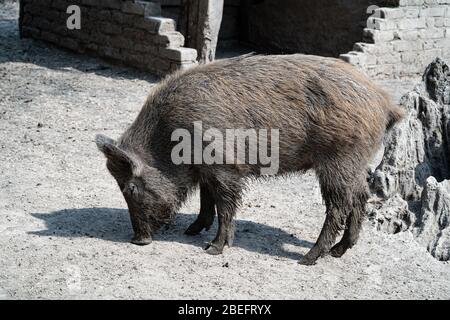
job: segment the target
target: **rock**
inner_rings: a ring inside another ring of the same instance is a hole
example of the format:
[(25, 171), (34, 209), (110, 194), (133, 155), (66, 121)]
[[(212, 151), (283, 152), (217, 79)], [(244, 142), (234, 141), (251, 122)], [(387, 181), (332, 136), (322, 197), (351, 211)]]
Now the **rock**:
[(438, 58), (430, 64), (425, 71), (424, 80), (426, 83), (426, 88), (431, 98), (435, 101), (445, 104), (450, 104), (450, 71), (449, 66), (444, 63), (441, 59)]
[(450, 260), (450, 180), (445, 180), (439, 183), (434, 177), (430, 177), (426, 180), (426, 184), (422, 194), (421, 205), (421, 209), (414, 226), (413, 233), (417, 241), (421, 244), (426, 247), (429, 252), (438, 260)]
[(378, 231), (382, 231), (390, 234), (394, 234), (400, 232), (405, 231), (415, 222), (415, 215), (408, 210), (408, 202), (402, 199), (400, 195), (396, 194), (395, 196), (384, 201), (373, 201), (369, 203), (367, 211), (370, 219)]
[(429, 176), (433, 176), (440, 181), (450, 177), (450, 105), (442, 102), (450, 100), (450, 84), (449, 69), (447, 65), (437, 58), (427, 69), (423, 77), (423, 82), (412, 91), (404, 96), (401, 101), (401, 105), (406, 109), (406, 118), (394, 128), (385, 141), (386, 146), (384, 156), (380, 164), (373, 174), (371, 180), (371, 188), (374, 193), (383, 198), (389, 198), (398, 192), (406, 200), (419, 200), (426, 180)]
[(450, 157), (450, 69), (446, 63), (437, 57), (427, 68), (423, 76), (422, 82), (411, 92), (402, 97), (400, 104), (406, 109), (406, 117), (392, 129), (385, 139), (385, 150), (381, 162), (369, 178), (370, 188), (375, 198), (368, 205), (368, 215), (378, 230), (390, 233), (411, 230), (419, 243), (425, 247), (436, 258), (440, 260), (450, 260), (450, 199)]

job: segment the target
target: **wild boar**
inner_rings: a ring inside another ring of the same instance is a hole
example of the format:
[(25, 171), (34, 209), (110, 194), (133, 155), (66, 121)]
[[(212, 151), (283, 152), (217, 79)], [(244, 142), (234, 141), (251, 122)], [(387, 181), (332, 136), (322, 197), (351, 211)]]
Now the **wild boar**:
[[(267, 138), (264, 142), (270, 147), (275, 145), (278, 159), (277, 176), (314, 170), (319, 180), (323, 199), (326, 206), (326, 219), (316, 243), (299, 262), (307, 265), (314, 264), (318, 257), (329, 253), (333, 256), (340, 257), (357, 242), (368, 196), (366, 177), (369, 162), (378, 148), (387, 130), (403, 117), (402, 110), (391, 103), (387, 95), (352, 66), (338, 59), (297, 54), (293, 55), (253, 55), (219, 61), (170, 75), (154, 88), (136, 119), (117, 142), (100, 134), (95, 137), (97, 145), (107, 158), (107, 168), (116, 180), (127, 202), (135, 236), (131, 242), (140, 245), (149, 244), (155, 231), (163, 224), (170, 222), (189, 194), (199, 186), (201, 203), (200, 214), (185, 232), (189, 235), (195, 235), (211, 227), (217, 210), (218, 230), (215, 238), (205, 249), (209, 254), (221, 254), (225, 245), (231, 246), (234, 238), (233, 218), (240, 203), (247, 180), (264, 176), (261, 171), (265, 166), (258, 155), (257, 161), (217, 163), (193, 162), (174, 163), (173, 150), (178, 143), (173, 138), (174, 131), (182, 129), (195, 137), (195, 123), (201, 122), (204, 129), (213, 129), (222, 134), (228, 129), (278, 130), (278, 136)], [(222, 151), (214, 151), (212, 156), (222, 156), (228, 159), (236, 147)], [(194, 150), (187, 147), (182, 157), (194, 158)], [(245, 151), (251, 151), (248, 136), (245, 142)], [(341, 230), (345, 230), (341, 240), (334, 244)], [(202, 140), (202, 148), (207, 146)]]

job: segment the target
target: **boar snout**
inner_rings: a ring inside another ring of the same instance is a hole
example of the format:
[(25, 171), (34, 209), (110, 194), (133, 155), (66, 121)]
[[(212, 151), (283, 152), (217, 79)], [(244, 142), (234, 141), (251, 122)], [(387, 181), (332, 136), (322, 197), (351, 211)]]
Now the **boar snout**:
[(134, 236), (131, 240), (131, 243), (142, 246), (150, 244), (152, 241), (152, 229), (149, 223), (145, 218), (145, 215), (139, 214), (130, 210), (130, 216), (134, 232)]

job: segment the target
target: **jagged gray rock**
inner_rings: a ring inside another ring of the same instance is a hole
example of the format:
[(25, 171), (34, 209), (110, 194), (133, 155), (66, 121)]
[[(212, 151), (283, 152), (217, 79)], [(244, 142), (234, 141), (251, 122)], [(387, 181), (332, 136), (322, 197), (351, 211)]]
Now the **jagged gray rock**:
[(419, 200), (426, 180), (430, 176), (434, 176), (439, 181), (450, 177), (450, 105), (445, 103), (450, 101), (450, 78), (449, 67), (441, 59), (436, 59), (426, 70), (423, 77), (423, 82), (402, 98), (401, 105), (406, 109), (406, 118), (392, 130), (385, 143), (385, 153), (381, 163), (372, 175), (372, 189), (379, 197), (388, 198), (398, 192), (406, 200)]
[(403, 96), (400, 104), (406, 109), (406, 117), (392, 131), (386, 138), (384, 155), (382, 161), (370, 177), (370, 188), (378, 200), (372, 200), (368, 207), (369, 216), (378, 229), (386, 232), (393, 233), (410, 229), (416, 237), (419, 243), (425, 246), (432, 255), (440, 260), (450, 260), (450, 253), (449, 204), (448, 200), (449, 190), (448, 186), (450, 177), (450, 69), (446, 63), (437, 57), (427, 68), (423, 76), (422, 82), (411, 92)]
[(429, 177), (426, 182), (421, 201), (421, 209), (414, 225), (413, 232), (418, 242), (427, 248), (432, 255), (439, 260), (450, 260), (450, 180), (445, 180), (438, 183), (434, 177)]
[(424, 79), (428, 93), (433, 100), (443, 104), (450, 104), (450, 71), (448, 66), (442, 60), (438, 58), (429, 65), (426, 70), (424, 74)]
[(394, 195), (394, 196), (383, 201), (372, 200), (368, 206), (368, 214), (370, 219), (373, 223), (378, 231), (381, 231), (392, 234), (408, 230), (415, 220), (415, 215), (410, 212), (408, 208), (408, 202), (403, 199), (399, 194)]

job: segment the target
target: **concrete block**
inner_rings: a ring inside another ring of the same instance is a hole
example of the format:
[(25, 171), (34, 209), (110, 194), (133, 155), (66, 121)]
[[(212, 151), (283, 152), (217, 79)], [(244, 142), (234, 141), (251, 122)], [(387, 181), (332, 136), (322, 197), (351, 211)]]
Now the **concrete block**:
[(196, 61), (197, 57), (197, 50), (191, 48), (187, 48), (182, 47), (178, 48), (160, 48), (159, 53), (160, 51), (160, 56), (169, 59), (169, 60), (182, 62), (187, 61)]

